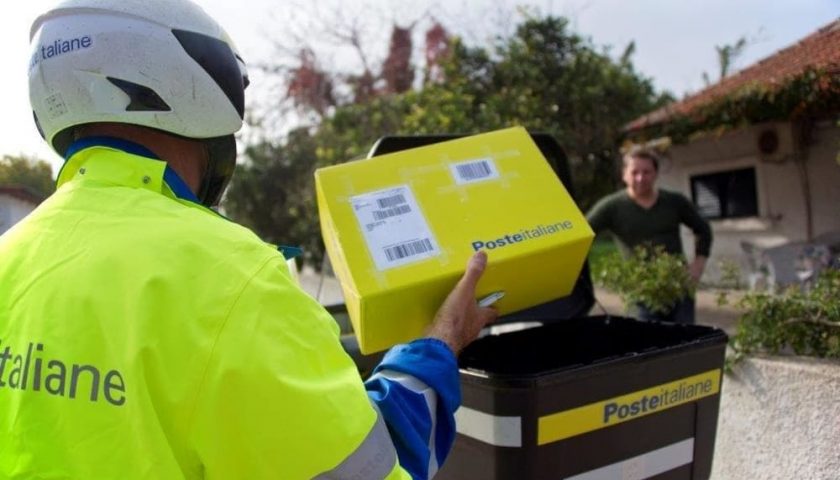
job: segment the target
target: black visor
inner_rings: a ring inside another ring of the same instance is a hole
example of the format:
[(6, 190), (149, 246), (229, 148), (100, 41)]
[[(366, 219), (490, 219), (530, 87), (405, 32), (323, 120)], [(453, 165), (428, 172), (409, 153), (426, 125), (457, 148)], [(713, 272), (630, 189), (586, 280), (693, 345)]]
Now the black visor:
[(218, 39), (206, 35), (184, 30), (172, 30), (174, 35), (187, 53), (192, 58), (206, 71), (226, 95), (239, 114), (240, 118), (244, 118), (244, 91), (248, 78), (241, 73), (236, 56), (228, 44)]

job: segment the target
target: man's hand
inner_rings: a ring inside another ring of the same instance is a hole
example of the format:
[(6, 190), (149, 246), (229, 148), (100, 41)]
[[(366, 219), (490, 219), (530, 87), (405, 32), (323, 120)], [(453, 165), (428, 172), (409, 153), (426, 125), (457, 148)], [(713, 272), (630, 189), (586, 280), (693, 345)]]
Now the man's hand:
[(428, 336), (443, 340), (457, 356), (464, 347), (475, 339), (482, 328), (487, 324), (495, 320), (497, 313), (495, 309), (491, 307), (484, 308), (478, 307), (475, 296), (476, 286), (486, 266), (487, 256), (485, 252), (479, 250), (468, 262), (466, 272), (438, 310), (433, 323), (428, 332)]
[(699, 283), (700, 278), (701, 278), (705, 268), (707, 258), (702, 256), (697, 256), (694, 260), (688, 267), (689, 275), (695, 285)]

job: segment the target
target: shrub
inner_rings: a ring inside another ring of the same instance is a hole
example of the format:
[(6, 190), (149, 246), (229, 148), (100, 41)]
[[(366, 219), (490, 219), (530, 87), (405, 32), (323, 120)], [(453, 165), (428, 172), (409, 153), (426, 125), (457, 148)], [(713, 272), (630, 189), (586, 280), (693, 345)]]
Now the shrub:
[(618, 294), (624, 302), (627, 309), (637, 304), (642, 304), (654, 313), (666, 313), (681, 299), (694, 293), (694, 286), (688, 273), (684, 259), (680, 256), (667, 254), (662, 247), (650, 248), (637, 247), (630, 256), (624, 258), (616, 252), (611, 254), (597, 266), (593, 266), (595, 281), (605, 288)]
[[(729, 366), (747, 355), (759, 353), (774, 354), (791, 354), (824, 358), (840, 359), (840, 268), (825, 268), (812, 283), (790, 287), (779, 293), (749, 292), (734, 303), (742, 311), (735, 335), (729, 340), (732, 353), (728, 360)], [(629, 258), (623, 258), (617, 253), (610, 254), (593, 269), (596, 283), (620, 295), (627, 308), (639, 303), (656, 312), (663, 313), (687, 294), (693, 294), (694, 288), (681, 257), (667, 254), (662, 248), (650, 249), (637, 248)], [(722, 285), (735, 285), (739, 276), (736, 267), (730, 265), (723, 268)], [(727, 296), (728, 290), (719, 291), (718, 305), (733, 303)]]
[(730, 343), (734, 353), (732, 360), (736, 361), (746, 355), (756, 353), (778, 354), (791, 352), (798, 355), (840, 359), (840, 269), (827, 269), (822, 271), (812, 285), (791, 287), (778, 294), (758, 293), (748, 293), (738, 302), (738, 306), (744, 310), (735, 335)]

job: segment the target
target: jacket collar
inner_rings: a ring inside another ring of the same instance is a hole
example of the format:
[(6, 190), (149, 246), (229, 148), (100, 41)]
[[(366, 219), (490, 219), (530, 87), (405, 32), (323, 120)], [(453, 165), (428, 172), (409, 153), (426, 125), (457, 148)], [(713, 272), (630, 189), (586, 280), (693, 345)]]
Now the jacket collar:
[(80, 139), (71, 144), (65, 154), (65, 162), (58, 176), (57, 183), (59, 187), (65, 183), (80, 176), (127, 186), (149, 189), (193, 203), (200, 204), (197, 198), (184, 181), (173, 169), (145, 147), (134, 142), (111, 137), (98, 136)]
[[(65, 162), (57, 178), (57, 188), (77, 178), (82, 178), (135, 188), (142, 188), (154, 191), (179, 200), (226, 219), (219, 213), (202, 205), (180, 176), (165, 162), (161, 160), (152, 152), (143, 146), (126, 140), (110, 137), (86, 137), (71, 144), (65, 154)], [(287, 260), (303, 254), (299, 247), (271, 245), (280, 251)]]

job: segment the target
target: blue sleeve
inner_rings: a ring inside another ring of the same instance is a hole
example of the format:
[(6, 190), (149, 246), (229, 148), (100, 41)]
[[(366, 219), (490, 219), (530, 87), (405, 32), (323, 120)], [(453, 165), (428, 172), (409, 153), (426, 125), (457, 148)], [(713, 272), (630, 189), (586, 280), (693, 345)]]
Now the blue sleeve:
[[(369, 396), (379, 409), (387, 425), (398, 454), (400, 465), (415, 479), (428, 479), (444, 461), (454, 441), (455, 429), (454, 413), (461, 404), (457, 359), (447, 345), (438, 339), (425, 338), (393, 347), (385, 356), (365, 385)], [(424, 396), (422, 387), (428, 387), (426, 392)], [(423, 383), (418, 389), (417, 380)], [(397, 372), (403, 375), (394, 375), (390, 372)]]

